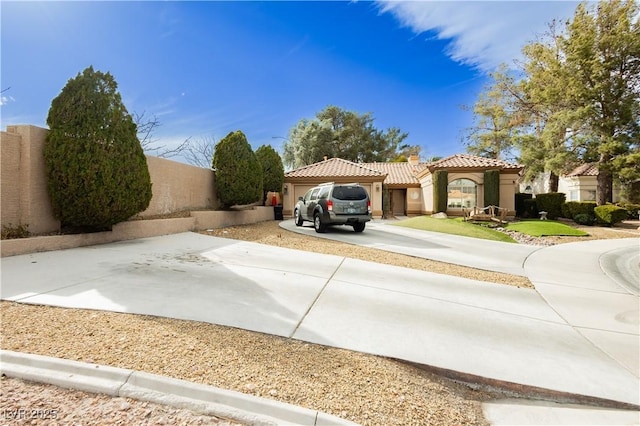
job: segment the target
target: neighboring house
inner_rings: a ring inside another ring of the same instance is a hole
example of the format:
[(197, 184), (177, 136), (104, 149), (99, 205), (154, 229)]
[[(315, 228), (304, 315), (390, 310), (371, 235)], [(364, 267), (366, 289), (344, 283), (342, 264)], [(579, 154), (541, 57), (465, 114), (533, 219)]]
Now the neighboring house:
[(508, 209), (508, 215), (513, 216), (515, 212), (515, 195), (520, 172), (524, 166), (503, 161), (463, 154), (458, 154), (430, 163), (420, 163), (417, 156), (412, 156), (409, 162), (397, 163), (355, 163), (337, 158), (329, 159), (293, 170), (285, 173), (283, 192), (283, 215), (291, 216), (297, 199), (313, 186), (325, 182), (358, 182), (366, 188), (371, 197), (373, 217), (380, 218), (383, 214), (383, 186), (388, 189), (390, 211), (396, 216), (409, 215), (432, 214), (434, 204), (432, 174), (438, 170), (448, 170), (449, 196), (447, 214), (455, 216), (462, 215), (462, 208), (484, 207), (484, 171), (489, 170), (500, 170), (500, 206)]
[[(559, 176), (558, 181), (558, 191), (566, 194), (566, 201), (596, 201), (596, 193), (598, 169), (596, 163), (587, 163), (579, 166), (567, 174)], [(525, 182), (520, 184), (520, 191), (535, 194), (545, 193), (549, 192), (549, 172), (539, 174), (533, 182)], [(612, 198), (614, 203), (620, 201), (620, 187), (614, 183)]]

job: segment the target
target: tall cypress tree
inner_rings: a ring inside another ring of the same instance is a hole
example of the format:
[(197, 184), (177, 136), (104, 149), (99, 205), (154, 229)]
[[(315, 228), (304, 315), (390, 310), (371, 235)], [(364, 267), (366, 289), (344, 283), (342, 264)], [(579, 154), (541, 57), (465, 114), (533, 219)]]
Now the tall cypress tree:
[(137, 136), (137, 128), (122, 102), (115, 79), (108, 73), (102, 73), (89, 67), (69, 81), (52, 103), (46, 120), (49, 128), (44, 149), (45, 166), (48, 180), (48, 189), (55, 217), (60, 220), (63, 226), (104, 229), (127, 219), (148, 207), (152, 195), (150, 178), (146, 159)]
[(215, 172), (216, 188), (219, 200), (224, 208), (229, 208), (235, 205), (244, 205), (258, 202), (262, 196), (263, 180), (262, 167), (246, 138), (243, 132), (236, 131), (230, 133), (216, 145), (213, 160), (213, 167)]
[(263, 194), (266, 202), (266, 192), (281, 192), (284, 181), (284, 169), (280, 155), (269, 145), (262, 145), (256, 150), (255, 154), (262, 167), (263, 177)]

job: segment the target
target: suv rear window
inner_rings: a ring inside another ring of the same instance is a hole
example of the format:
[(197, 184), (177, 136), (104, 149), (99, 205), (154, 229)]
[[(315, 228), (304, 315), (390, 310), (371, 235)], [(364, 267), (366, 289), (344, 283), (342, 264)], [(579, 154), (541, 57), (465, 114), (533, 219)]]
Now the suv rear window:
[(333, 190), (333, 198), (340, 200), (364, 200), (368, 197), (366, 191), (363, 187), (358, 186), (336, 186)]

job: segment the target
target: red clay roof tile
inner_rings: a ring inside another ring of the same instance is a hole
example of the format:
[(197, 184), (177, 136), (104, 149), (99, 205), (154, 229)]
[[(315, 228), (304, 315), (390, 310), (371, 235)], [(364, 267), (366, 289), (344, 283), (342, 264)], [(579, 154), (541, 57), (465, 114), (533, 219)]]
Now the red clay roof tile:
[(577, 176), (597, 176), (598, 172), (597, 163), (587, 163), (579, 166), (566, 175), (570, 177)]
[(338, 158), (332, 158), (320, 162), (305, 166), (299, 168), (285, 173), (285, 177), (293, 178), (308, 177), (312, 178), (323, 177), (375, 177), (377, 176), (384, 177), (385, 174), (380, 171), (372, 169), (363, 164), (356, 163)]
[(471, 168), (484, 169), (489, 168), (512, 169), (516, 170), (524, 167), (523, 165), (512, 163), (506, 161), (482, 157), (466, 154), (456, 154), (428, 164), (429, 170), (442, 169), (465, 168)]

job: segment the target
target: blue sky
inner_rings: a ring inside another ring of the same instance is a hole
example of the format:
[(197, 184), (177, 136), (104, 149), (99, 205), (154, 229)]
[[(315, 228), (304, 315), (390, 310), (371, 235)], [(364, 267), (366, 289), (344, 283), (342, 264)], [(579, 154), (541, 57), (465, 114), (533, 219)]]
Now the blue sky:
[(518, 57), (522, 46), (543, 32), (552, 19), (566, 20), (572, 16), (577, 3), (565, 1), (506, 2), (460, 1), (423, 2), (419, 1), (343, 2), (335, 1), (203, 2), (0, 2), (1, 24), (0, 86), (3, 90), (0, 111), (0, 126), (4, 131), (7, 124), (31, 124), (46, 127), (46, 117), (52, 100), (68, 81), (88, 66), (113, 75), (128, 111), (156, 115), (162, 125), (154, 132), (159, 145), (173, 146), (187, 138), (219, 140), (232, 131), (243, 130), (254, 149), (266, 143), (279, 150), (290, 130), (301, 118), (311, 118), (328, 105), (372, 115), (379, 130), (395, 126), (410, 134), (406, 142), (422, 146), (422, 157), (445, 156), (464, 151), (463, 130), (472, 125), (472, 115), (459, 107), (473, 104), (490, 71), (503, 62), (510, 64)]

